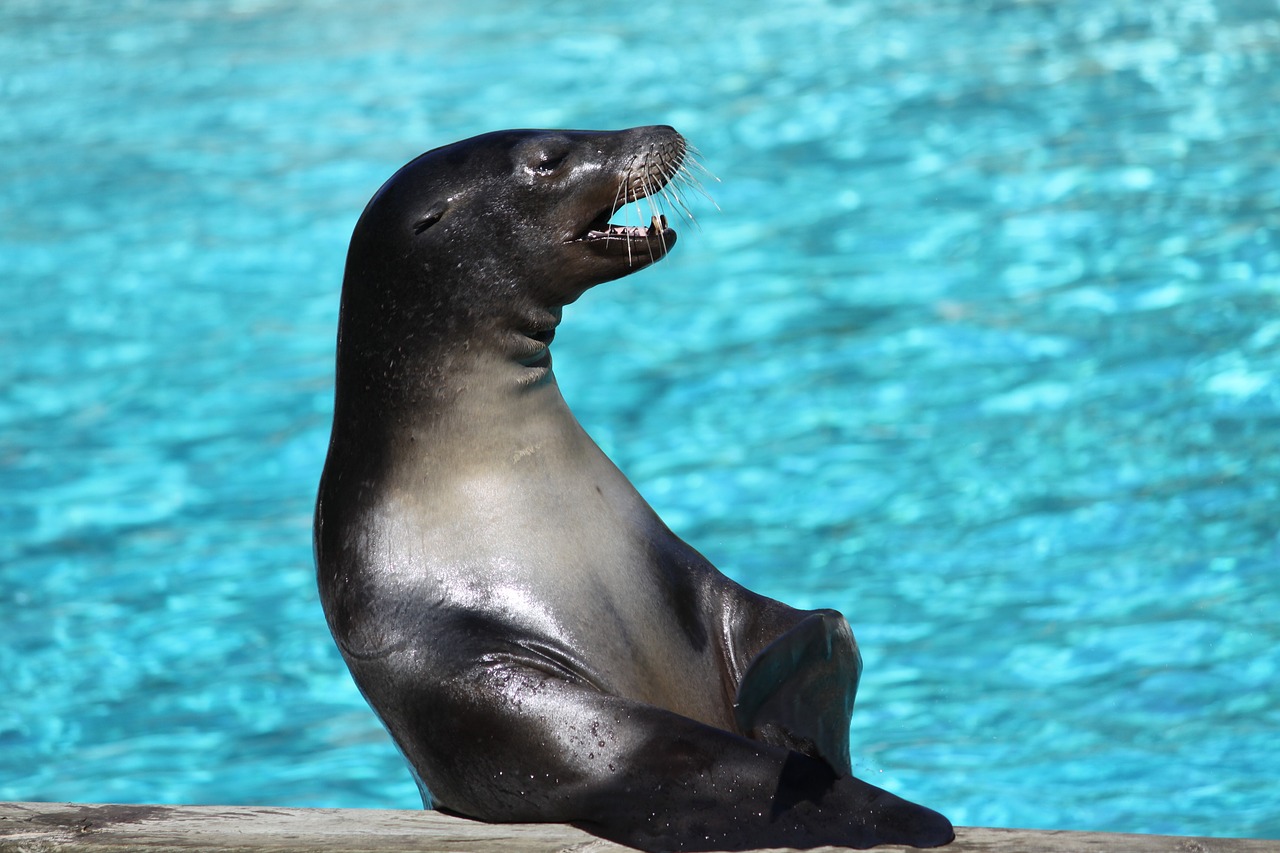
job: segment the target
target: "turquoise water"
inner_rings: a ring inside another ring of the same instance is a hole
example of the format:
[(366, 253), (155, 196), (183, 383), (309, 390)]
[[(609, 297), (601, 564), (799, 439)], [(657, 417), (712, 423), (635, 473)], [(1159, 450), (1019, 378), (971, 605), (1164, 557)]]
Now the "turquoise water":
[(366, 199), (395, 168), (424, 149), (491, 129), (516, 126), (618, 127), (670, 122), (691, 138), (720, 180), (672, 256), (645, 273), (599, 288), (569, 309), (555, 346), (560, 384), (584, 424), (675, 529), (738, 580), (798, 606), (835, 606), (851, 618), (867, 663), (853, 730), (856, 770), (965, 824), (1280, 837), (1280, 108), (1280, 7), (1275, 2), (1152, 0), (1140, 3), (811, 0), (670, 5), (561, 1), (550, 11), (501, 1), (55, 3), (6, 0), (0, 14), (0, 613), (0, 799), (417, 808), (413, 783), (332, 649), (313, 590), (309, 513), (329, 428), (334, 326), (346, 239)]

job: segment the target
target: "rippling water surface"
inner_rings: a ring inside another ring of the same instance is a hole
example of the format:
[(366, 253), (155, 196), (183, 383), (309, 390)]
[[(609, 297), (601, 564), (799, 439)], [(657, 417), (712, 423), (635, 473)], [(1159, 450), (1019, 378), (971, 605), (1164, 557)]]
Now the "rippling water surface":
[(689, 136), (720, 180), (671, 257), (647, 272), (597, 289), (569, 309), (555, 348), (559, 379), (578, 417), (673, 527), (737, 579), (798, 606), (837, 606), (855, 626), (867, 664), (853, 731), (857, 771), (968, 824), (1280, 837), (1280, 175), (1280, 8), (1274, 0), (743, 2), (672, 5), (559, 2), (552, 12), (516, 3), (294, 2), (49, 3), (7, 0), (0, 16), (0, 548), (0, 799), (416, 807), (414, 785), (332, 649), (313, 589), (308, 517), (329, 428), (334, 328), (346, 238), (367, 198), (400, 163), (434, 145), (505, 126), (617, 127), (670, 122)]

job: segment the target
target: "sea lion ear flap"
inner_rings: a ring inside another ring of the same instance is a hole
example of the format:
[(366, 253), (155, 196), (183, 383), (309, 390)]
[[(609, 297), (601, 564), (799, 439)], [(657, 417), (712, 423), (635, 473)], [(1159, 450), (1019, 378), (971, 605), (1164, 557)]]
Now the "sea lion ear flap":
[(449, 205), (446, 201), (437, 201), (430, 206), (427, 210), (414, 224), (413, 229), (415, 235), (421, 234), (439, 221), (447, 210)]

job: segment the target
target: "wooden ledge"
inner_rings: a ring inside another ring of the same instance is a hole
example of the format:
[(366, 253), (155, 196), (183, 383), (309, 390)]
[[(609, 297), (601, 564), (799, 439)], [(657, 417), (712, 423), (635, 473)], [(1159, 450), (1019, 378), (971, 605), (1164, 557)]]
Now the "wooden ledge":
[[(486, 824), (424, 811), (196, 806), (161, 806), (28, 803), (0, 803), (0, 851), (7, 853), (44, 853), (48, 851), (227, 851), (277, 853), (390, 853), (394, 851), (448, 853), (625, 853), (630, 850), (569, 826), (554, 824)], [(957, 828), (957, 840), (943, 850), (947, 853), (1096, 853), (1280, 853), (1280, 841), (980, 828)], [(882, 851), (906, 851), (912, 848), (882, 847)]]

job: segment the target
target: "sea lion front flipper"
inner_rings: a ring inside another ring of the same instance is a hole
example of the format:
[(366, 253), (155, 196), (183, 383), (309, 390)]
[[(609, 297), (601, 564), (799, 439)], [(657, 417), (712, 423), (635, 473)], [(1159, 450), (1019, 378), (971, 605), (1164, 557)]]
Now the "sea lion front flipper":
[(849, 723), (862, 666), (860, 655), (847, 621), (838, 612), (826, 610), (813, 613), (760, 651), (749, 664), (739, 684), (734, 705), (735, 719), (741, 731), (752, 739), (788, 748), (826, 761), (838, 775), (850, 775)]

